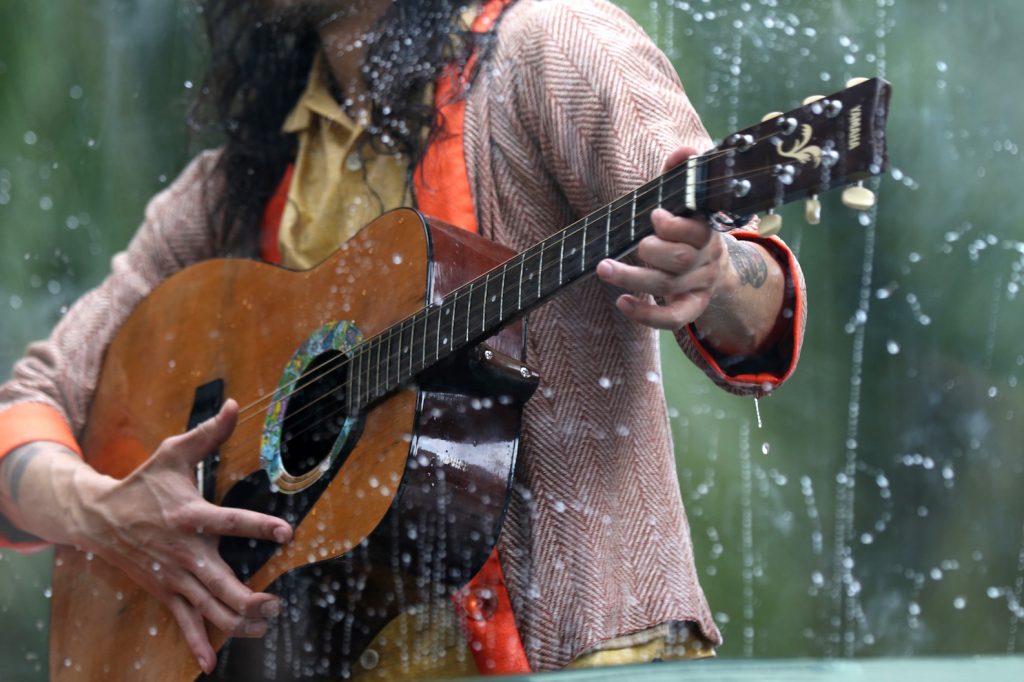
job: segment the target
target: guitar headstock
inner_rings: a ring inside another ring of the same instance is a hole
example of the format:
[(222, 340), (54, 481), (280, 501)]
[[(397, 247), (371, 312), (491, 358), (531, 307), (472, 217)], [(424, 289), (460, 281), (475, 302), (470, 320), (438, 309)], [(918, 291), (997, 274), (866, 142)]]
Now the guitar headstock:
[[(891, 91), (890, 83), (878, 78), (852, 80), (846, 89), (825, 97), (807, 99), (802, 106), (786, 113), (770, 113), (760, 123), (729, 136), (717, 147), (702, 156), (701, 195), (698, 199), (701, 211), (708, 214), (722, 211), (739, 214), (749, 214), (775, 208), (798, 199), (819, 194), (833, 188), (852, 184), (885, 171), (887, 167), (885, 128)], [(868, 190), (860, 187), (847, 189), (843, 202), (862, 210), (871, 207), (874, 198)], [(808, 219), (815, 223), (814, 207), (811, 203), (808, 212)]]

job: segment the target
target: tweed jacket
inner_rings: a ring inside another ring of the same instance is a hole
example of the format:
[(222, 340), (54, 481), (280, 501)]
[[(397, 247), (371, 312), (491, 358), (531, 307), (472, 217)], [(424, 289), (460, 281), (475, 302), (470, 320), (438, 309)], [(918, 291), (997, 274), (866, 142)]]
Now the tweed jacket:
[[(499, 547), (517, 621), (531, 666), (536, 670), (557, 669), (600, 642), (669, 621), (693, 621), (714, 645), (721, 641), (698, 580), (688, 526), (681, 499), (661, 378), (658, 333), (627, 320), (614, 307), (616, 292), (592, 278), (570, 288), (530, 316), (527, 360), (541, 373), (541, 387), (525, 407), (523, 441), (514, 492)], [(465, 129), (465, 155), (482, 233), (519, 251), (656, 176), (670, 152), (685, 144), (704, 150), (712, 144), (669, 62), (632, 20), (605, 0), (521, 0), (508, 9), (497, 28), (497, 38), (468, 95)], [(77, 435), (83, 430), (105, 349), (123, 320), (146, 294), (178, 269), (221, 254), (222, 234), (207, 221), (209, 201), (221, 190), (216, 151), (201, 153), (171, 186), (150, 201), (142, 225), (125, 251), (113, 257), (111, 274), (99, 287), (82, 297), (59, 322), (49, 339), (32, 344), (0, 391), (0, 413), (20, 403), (39, 403), (54, 409)], [(791, 371), (800, 345), (790, 329), (781, 343), (785, 360), (770, 382), (730, 379), (683, 329), (675, 335), (682, 350), (723, 387), (740, 394), (758, 395), (782, 382)], [(803, 301), (799, 269), (783, 242), (747, 233), (743, 238), (758, 239), (785, 265), (791, 301)], [(802, 326), (803, 304), (790, 311), (791, 326)]]

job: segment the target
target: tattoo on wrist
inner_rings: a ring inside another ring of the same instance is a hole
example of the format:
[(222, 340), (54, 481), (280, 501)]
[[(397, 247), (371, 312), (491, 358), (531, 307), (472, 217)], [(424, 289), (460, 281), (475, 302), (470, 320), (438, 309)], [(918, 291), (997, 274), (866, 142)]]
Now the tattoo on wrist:
[(739, 276), (741, 284), (750, 286), (756, 289), (762, 287), (767, 280), (768, 268), (763, 256), (757, 248), (734, 238), (726, 239), (730, 259)]

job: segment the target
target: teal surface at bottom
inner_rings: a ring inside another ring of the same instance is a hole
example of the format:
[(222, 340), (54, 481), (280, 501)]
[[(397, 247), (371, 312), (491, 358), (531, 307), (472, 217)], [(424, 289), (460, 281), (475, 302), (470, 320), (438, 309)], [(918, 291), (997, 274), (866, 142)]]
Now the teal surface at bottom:
[(811, 681), (838, 682), (897, 681), (960, 682), (966, 680), (993, 682), (1011, 681), (1024, 682), (1024, 656), (983, 656), (979, 657), (933, 658), (845, 659), (825, 660), (801, 659), (777, 660), (773, 659), (729, 660), (716, 659), (624, 666), (500, 677), (462, 678), (466, 680), (489, 680), (500, 679), (506, 682), (548, 681), (555, 682), (607, 682), (623, 680), (639, 680), (645, 682), (666, 682), (680, 680), (691, 682), (798, 682)]

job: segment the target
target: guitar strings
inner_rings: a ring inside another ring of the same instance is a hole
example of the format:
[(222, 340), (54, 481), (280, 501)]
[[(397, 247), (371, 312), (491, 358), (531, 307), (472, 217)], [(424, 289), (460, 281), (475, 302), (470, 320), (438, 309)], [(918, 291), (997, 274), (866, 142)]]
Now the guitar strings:
[[(360, 363), (376, 348), (379, 362), (370, 364), (375, 367), (380, 364), (381, 349), (386, 341), (389, 345), (398, 336), (399, 340), (407, 322), (423, 312), (422, 307), (416, 313), (393, 325), (377, 336), (367, 340), (360, 345), (355, 352), (347, 356), (343, 356), (332, 363), (328, 363), (318, 369), (323, 371), (319, 374), (312, 377), (308, 377), (308, 381), (294, 391), (281, 395), (279, 399), (286, 399), (297, 391), (317, 383), (329, 374), (343, 368), (347, 364), (353, 363), (358, 359)], [(381, 392), (383, 387), (390, 383), (390, 361), (392, 357), (400, 364), (395, 373), (401, 373), (401, 350), (396, 357), (389, 350), (385, 355), (385, 361), (389, 367), (385, 369), (385, 382), (380, 382), (378, 366), (378, 377), (373, 381), (367, 376), (368, 383), (366, 393), (368, 402), (372, 394)], [(457, 312), (453, 314), (451, 322), (453, 326), (458, 326), (460, 322), (467, 321), (470, 313), (468, 305), (465, 314)], [(465, 284), (466, 291), (456, 290), (456, 296), (451, 302), (452, 309), (456, 309), (460, 296), (464, 298), (472, 293)], [(558, 264), (547, 265), (541, 269), (541, 276), (546, 272), (551, 272)], [(586, 248), (590, 245), (600, 242), (605, 238), (602, 234), (582, 247)], [(350, 378), (341, 384), (340, 388), (349, 389), (354, 380)], [(519, 286), (515, 284), (504, 289), (501, 294), (516, 290)], [(297, 414), (318, 402), (319, 398), (293, 414)], [(616, 225), (614, 229), (620, 228), (629, 223), (624, 221)], [(708, 197), (722, 196), (728, 192), (722, 192)], [(363, 394), (361, 390), (356, 400), (361, 401)], [(274, 399), (274, 394), (263, 399), (263, 401)], [(255, 416), (250, 414), (242, 421), (246, 421)], [(530, 254), (530, 258), (540, 254)], [(525, 265), (527, 257), (522, 261)], [(300, 381), (305, 377), (299, 377)], [(282, 392), (279, 388), (277, 393)], [(437, 340), (440, 341), (440, 334)]]
[[(698, 157), (698, 163), (694, 166), (693, 170), (704, 168), (711, 162), (728, 154), (736, 152), (737, 148), (732, 147), (714, 148), (713, 149)], [(654, 180), (660, 180), (660, 187), (667, 181), (677, 180), (679, 175), (689, 170), (687, 163), (683, 161), (667, 171)], [(614, 207), (616, 203), (623, 202), (618, 208), (620, 208), (630, 201), (634, 202), (641, 197), (647, 198), (650, 194), (659, 188), (653, 188), (641, 194), (629, 193), (622, 196), (610, 203), (607, 207), (609, 211), (616, 210)], [(240, 408), (240, 415), (245, 414), (256, 408), (262, 409), (263, 405), (274, 399), (274, 393), (260, 398)], [(778, 135), (781, 131), (770, 132), (748, 143), (742, 152), (747, 151)], [(724, 178), (709, 178), (694, 184), (699, 185), (707, 185), (724, 180)], [(758, 171), (764, 170), (765, 166), (761, 168), (749, 171), (745, 174), (740, 174), (732, 177), (729, 179), (756, 175)], [(300, 376), (291, 382), (279, 387), (275, 393), (285, 388), (290, 387), (297, 382), (304, 378)], [(479, 279), (485, 277), (507, 263), (497, 265), (490, 271), (481, 275)], [(578, 234), (578, 230), (573, 230), (562, 235), (563, 242), (568, 236)], [(420, 311), (418, 311), (390, 328), (402, 325), (406, 320), (415, 316)], [(790, 117), (783, 115), (774, 120), (782, 122), (787, 121)], [(589, 225), (586, 218), (576, 222), (583, 222), (582, 229), (586, 229)], [(670, 198), (678, 196), (681, 192), (670, 193), (670, 194), (662, 198)], [(306, 386), (300, 386), (283, 397), (287, 397), (296, 391), (301, 390)], [(321, 377), (334, 370), (325, 367), (325, 372), (319, 376)], [(535, 245), (526, 250), (530, 251), (538, 245)], [(740, 135), (738, 134), (731, 136), (727, 140)], [(719, 195), (709, 195), (708, 198), (712, 198)], [(617, 229), (626, 223), (616, 225)], [(547, 240), (543, 240), (538, 244), (542, 244)], [(653, 184), (653, 180), (646, 184)]]
[[(359, 349), (345, 358), (340, 358), (333, 363), (328, 363), (318, 368), (319, 374), (312, 377), (299, 377), (292, 381), (279, 387), (275, 393), (279, 393), (283, 390), (294, 387), (294, 390), (280, 397), (286, 398), (295, 392), (303, 389), (320, 379), (335, 371), (339, 363), (355, 359), (357, 354), (364, 355), (371, 351), (370, 346), (374, 344), (380, 344), (387, 340), (389, 336), (393, 338), (396, 334), (400, 335), (406, 323), (422, 313), (425, 309), (421, 308), (411, 315), (392, 325), (386, 330), (377, 336), (366, 340), (360, 344)], [(240, 414), (246, 414), (244, 421), (252, 417), (250, 413), (253, 408), (259, 407), (268, 402), (274, 400), (274, 394), (262, 397), (240, 409)], [(521, 262), (525, 266), (529, 259), (538, 257), (540, 253), (529, 253), (553, 237), (558, 237), (558, 233), (534, 245), (520, 254), (523, 258)], [(561, 236), (561, 241), (565, 242), (568, 238), (578, 235), (581, 230), (587, 229), (593, 226), (589, 223), (580, 225), (573, 229), (566, 230)], [(514, 257), (478, 277), (473, 281), (480, 281), (507, 265)], [(584, 250), (604, 238), (603, 234), (581, 246)], [(470, 294), (468, 290), (460, 294), (457, 291), (451, 307), (456, 307), (460, 297)], [(556, 267), (558, 263), (545, 266), (540, 271), (541, 277)], [(700, 182), (709, 186), (724, 179), (722, 178), (712, 178)], [(657, 190), (654, 188), (642, 194), (638, 194), (636, 199), (647, 198)], [(507, 293), (516, 289), (517, 285), (513, 284), (498, 293), (503, 297)], [(662, 199), (674, 198), (682, 194), (683, 190), (666, 194)], [(617, 230), (627, 225), (629, 221), (624, 221), (605, 231)], [(747, 171), (747, 175), (753, 176), (764, 170), (764, 167)], [(306, 383), (301, 386), (293, 386), (298, 382), (307, 379)], [(723, 194), (710, 194), (707, 198), (714, 198)], [(609, 211), (614, 211), (613, 206), (615, 202), (609, 205)], [(624, 198), (629, 198), (629, 194), (615, 201), (620, 201)], [(544, 246), (541, 250), (546, 251), (550, 246)], [(733, 176), (732, 180), (743, 176)], [(671, 172), (662, 177), (669, 177)], [(672, 171), (678, 171), (676, 166)], [(680, 172), (675, 172), (676, 178)]]
[[(526, 254), (540, 246), (548, 240), (559, 236), (563, 243), (570, 237), (578, 235), (581, 230), (585, 230), (592, 226), (586, 218), (576, 222), (581, 224), (574, 229), (564, 230), (541, 241), (527, 249), (520, 255), (524, 257), (522, 262), (525, 266), (527, 257), (533, 257), (540, 254)], [(624, 195), (607, 205), (609, 213), (622, 208), (630, 202), (636, 202), (642, 198), (651, 198), (649, 197), (661, 187), (653, 187), (647, 191), (633, 196), (632, 193)], [(755, 176), (772, 166), (753, 169), (743, 174), (735, 175), (728, 178), (709, 178), (694, 184), (709, 186), (723, 181)], [(383, 339), (385, 334), (394, 335), (393, 328), (400, 328), (424, 309), (420, 309), (411, 315), (393, 325), (379, 335), (363, 342), (360, 347), (378, 338)], [(240, 409), (240, 415), (249, 413), (253, 408), (261, 408), (268, 402), (274, 400), (274, 394), (259, 398)], [(676, 179), (687, 169), (685, 162), (672, 168), (660, 177), (662, 186), (666, 180), (671, 181)], [(709, 163), (713, 158), (717, 158), (733, 150), (720, 150), (701, 157), (702, 161), (694, 169), (701, 168)], [(512, 259), (496, 266), (489, 271), (477, 277), (474, 281), (482, 280), (499, 269), (506, 266)], [(275, 393), (292, 386), (304, 378), (300, 376), (293, 381), (279, 387)], [(324, 372), (310, 381), (325, 376), (336, 368), (326, 365), (321, 368)], [(662, 201), (680, 196), (684, 190), (672, 192), (662, 197)], [(629, 223), (622, 222), (605, 231), (617, 230)], [(706, 195), (709, 199), (724, 195), (728, 192)], [(293, 393), (306, 387), (308, 383), (283, 396), (288, 397)], [(599, 240), (594, 240), (580, 248), (585, 248)], [(547, 245), (541, 247), (540, 253), (547, 251)], [(546, 266), (540, 270), (542, 274), (549, 271)], [(772, 136), (766, 136), (753, 144), (756, 144)], [(513, 289), (505, 289), (501, 293), (502, 295)], [(623, 202), (621, 206), (615, 207), (618, 202)], [(452, 306), (458, 301), (457, 294)]]
[[(393, 340), (397, 329), (399, 336), (406, 322), (422, 312), (423, 308), (399, 322), (392, 325), (382, 333), (365, 341), (357, 346), (354, 353), (342, 357), (331, 363), (327, 363), (318, 369), (321, 373), (313, 377), (309, 377), (305, 383), (295, 389), (283, 395), (279, 395), (284, 385), (272, 394), (250, 404), (247, 408), (250, 413), (243, 419), (239, 419), (239, 425), (263, 413), (262, 411), (251, 413), (251, 407), (261, 402), (275, 402), (287, 399), (298, 391), (311, 386), (324, 379), (328, 374), (344, 368), (346, 364), (352, 364), (358, 356), (366, 356), (371, 350), (371, 345), (381, 346), (384, 342)], [(343, 407), (309, 423), (300, 422), (295, 426), (298, 428), (293, 437), (306, 433), (311, 429), (325, 422), (345, 414), (349, 411), (349, 407)], [(368, 403), (374, 393), (384, 393), (391, 373), (388, 369), (385, 373), (385, 382), (380, 382), (379, 377), (371, 386), (367, 386), (366, 394)], [(258, 433), (254, 438), (248, 438), (232, 445), (230, 452), (250, 447), (255, 441), (262, 440), (262, 433)], [(318, 397), (289, 416), (296, 416), (308, 410), (321, 401), (329, 397), (330, 392)], [(468, 320), (469, 313), (468, 306), (465, 314), (454, 313), (452, 323), (456, 325), (461, 321)], [(337, 388), (342, 388), (349, 391), (354, 380), (350, 375)], [(604, 240), (603, 234), (581, 246), (581, 249)], [(752, 170), (746, 174), (751, 177), (761, 174), (772, 167)], [(734, 190), (728, 190), (708, 195), (708, 199), (726, 195)], [(557, 264), (542, 266), (541, 272), (551, 272)], [(725, 182), (726, 177), (704, 181), (708, 184)], [(612, 229), (619, 229), (631, 222), (627, 220), (616, 224)], [(670, 194), (662, 198), (670, 198), (682, 194), (686, 190), (681, 190)], [(500, 292), (503, 294), (516, 289), (519, 285), (513, 285)], [(459, 298), (458, 289), (456, 295), (452, 302), (453, 309)], [(389, 352), (386, 362), (390, 367), (390, 360), (392, 356)], [(296, 382), (308, 377), (300, 377), (289, 384)], [(362, 390), (360, 396), (356, 396), (357, 401), (361, 400)], [(395, 359), (401, 362), (401, 354)], [(350, 397), (347, 402), (350, 406), (352, 402)], [(577, 234), (579, 229), (572, 232)], [(531, 254), (532, 257), (540, 254)], [(401, 373), (399, 368), (396, 374)], [(733, 179), (742, 175), (729, 178)], [(307, 414), (312, 417), (312, 413)]]

